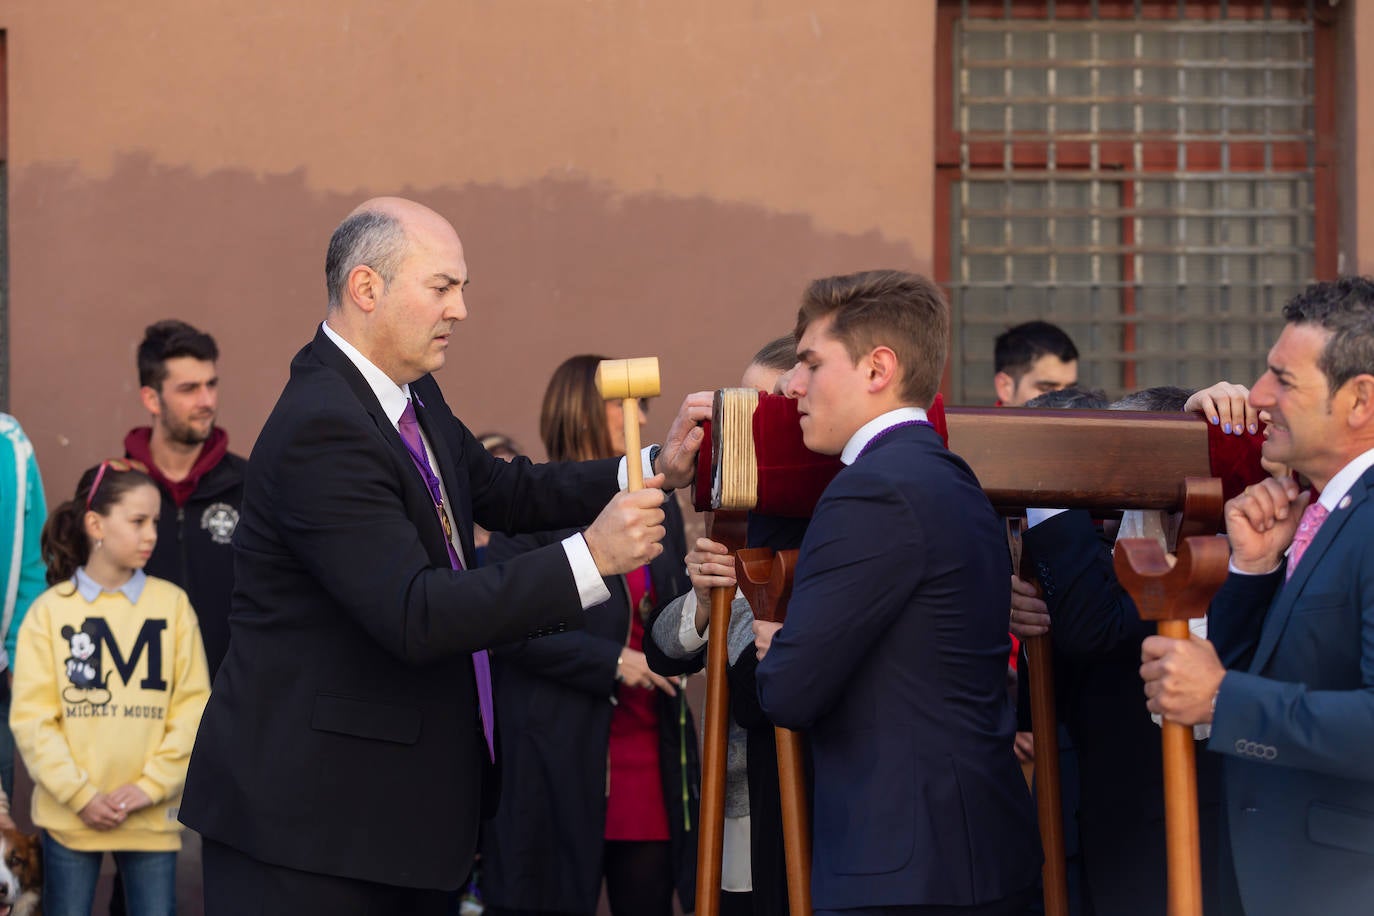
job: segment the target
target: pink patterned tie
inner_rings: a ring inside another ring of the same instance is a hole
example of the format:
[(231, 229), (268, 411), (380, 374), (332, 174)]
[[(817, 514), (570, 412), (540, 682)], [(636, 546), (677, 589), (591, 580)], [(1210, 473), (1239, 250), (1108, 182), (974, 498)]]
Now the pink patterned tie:
[[(451, 566), (455, 570), (464, 570), (463, 565), (452, 540), (449, 521), (443, 505), (440, 483), (431, 466), (422, 440), (413, 401), (408, 402), (398, 422), (398, 430), (431, 495), (445, 535), (447, 551)], [(485, 649), (472, 653), (479, 703), (479, 710), (490, 759), (494, 762), (494, 707), (489, 656)]]
[(1303, 555), (1330, 512), (1318, 501), (1313, 501), (1306, 509), (1301, 518), (1289, 551), (1286, 578), (1290, 578)]

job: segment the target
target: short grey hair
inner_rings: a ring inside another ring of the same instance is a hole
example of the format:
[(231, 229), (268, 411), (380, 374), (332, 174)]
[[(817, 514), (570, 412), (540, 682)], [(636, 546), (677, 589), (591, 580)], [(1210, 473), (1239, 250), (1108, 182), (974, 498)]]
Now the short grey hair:
[(377, 272), (386, 286), (391, 283), (405, 255), (406, 239), (402, 223), (391, 215), (375, 210), (365, 210), (348, 216), (334, 231), (328, 247), (325, 269), (329, 308), (333, 310), (341, 305), (349, 273), (357, 266), (364, 265)]

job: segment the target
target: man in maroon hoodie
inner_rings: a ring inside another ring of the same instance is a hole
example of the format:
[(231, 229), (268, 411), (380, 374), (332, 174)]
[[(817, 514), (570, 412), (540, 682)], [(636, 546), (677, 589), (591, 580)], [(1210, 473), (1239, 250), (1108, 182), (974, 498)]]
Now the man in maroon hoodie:
[(146, 464), (163, 497), (157, 543), (146, 573), (171, 581), (187, 591), (199, 620), (212, 680), (226, 652), (229, 637), (228, 618), (233, 582), (232, 536), (242, 510), (244, 458), (228, 451), (228, 435), (215, 425), (218, 400), (217, 345), (211, 336), (180, 320), (164, 320), (149, 326), (137, 352), (141, 401), (151, 416), (152, 426), (132, 429), (125, 438), (125, 454)]

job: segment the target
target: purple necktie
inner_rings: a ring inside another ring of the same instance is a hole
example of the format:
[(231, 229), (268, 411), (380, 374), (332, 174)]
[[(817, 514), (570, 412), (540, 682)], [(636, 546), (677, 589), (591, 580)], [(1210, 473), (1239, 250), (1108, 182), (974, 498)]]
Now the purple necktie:
[[(430, 493), (445, 536), (445, 543), (452, 569), (457, 570), (464, 569), (453, 542), (450, 521), (444, 508), (440, 483), (431, 466), (422, 440), (413, 402), (409, 400), (398, 422), (398, 430), (417, 469), (421, 474)], [(478, 650), (472, 654), (482, 724), (490, 759), (494, 764), (494, 711), (489, 658), (486, 650)]]
[(1298, 563), (1328, 515), (1328, 510), (1319, 502), (1314, 501), (1305, 510), (1301, 518), (1289, 551), (1286, 574), (1286, 578), (1291, 578)]

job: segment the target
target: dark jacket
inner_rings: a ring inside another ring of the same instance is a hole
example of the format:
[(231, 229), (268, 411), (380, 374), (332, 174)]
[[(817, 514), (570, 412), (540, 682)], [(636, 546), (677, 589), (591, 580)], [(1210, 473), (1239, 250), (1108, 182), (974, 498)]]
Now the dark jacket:
[[(501, 779), (505, 789), (494, 817), (482, 824), (482, 893), (488, 905), (512, 909), (594, 914), (601, 889), (607, 782), (607, 755), (617, 659), (628, 637), (631, 610), (626, 580), (619, 576), (605, 579), (611, 598), (585, 612), (583, 629), (511, 644), (494, 652), (495, 695), (501, 746)], [(695, 729), (683, 691), (675, 698), (658, 691), (659, 758), (670, 831), (675, 883), (684, 913), (694, 909), (699, 773)], [(688, 587), (682, 560), (686, 552), (680, 512), (671, 497), (666, 504), (664, 552), (650, 565), (655, 595), (662, 604)], [(501, 562), (540, 547), (557, 544), (575, 529), (514, 537), (493, 536), (488, 552), (489, 562)]]
[[(455, 890), (471, 871), (483, 798), (493, 787), (479, 716), (472, 651), (582, 623), (575, 578), (561, 547), (530, 551), (504, 565), (453, 571), (442, 526), (405, 445), (361, 374), (322, 332), (292, 362), (290, 380), (255, 444), (246, 479), (244, 513), (234, 537), (236, 572), (230, 646), (196, 736), (180, 811), (184, 824), (261, 862), (301, 871), (406, 887)], [(490, 530), (513, 532), (589, 524), (617, 490), (615, 461), (538, 465), (492, 458), (449, 410), (437, 383), (428, 374), (410, 386), (424, 406), (416, 410), (446, 489), (464, 556), (473, 555), (473, 520)]]
[(148, 574), (171, 581), (185, 590), (198, 617), (212, 682), (227, 651), (229, 636), (228, 618), (234, 581), (232, 536), (242, 513), (246, 459), (227, 451), (227, 435), (216, 427), (193, 471), (192, 487), (179, 487), (167, 481), (152, 462), (148, 447), (149, 428), (133, 429), (125, 439), (126, 455), (145, 462), (162, 496), (162, 509), (159, 519), (157, 544), (145, 570)]
[[(1042, 585), (1053, 622), (1054, 673), (1057, 717), (1074, 743), (1079, 791), (1077, 832), (1087, 893), (1097, 916), (1165, 911), (1168, 905), (1161, 732), (1145, 707), (1139, 670), (1141, 642), (1156, 631), (1155, 623), (1141, 619), (1134, 603), (1117, 580), (1110, 551), (1085, 510), (1074, 510), (1055, 515), (1024, 532), (1024, 551)], [(1195, 750), (1205, 912), (1219, 910), (1217, 852), (1220, 809), (1220, 761), (1200, 741)]]

